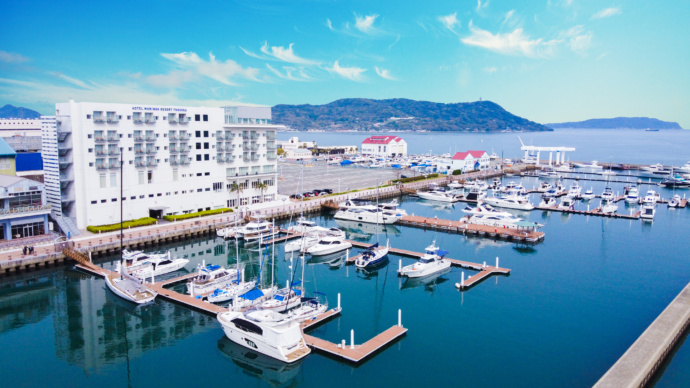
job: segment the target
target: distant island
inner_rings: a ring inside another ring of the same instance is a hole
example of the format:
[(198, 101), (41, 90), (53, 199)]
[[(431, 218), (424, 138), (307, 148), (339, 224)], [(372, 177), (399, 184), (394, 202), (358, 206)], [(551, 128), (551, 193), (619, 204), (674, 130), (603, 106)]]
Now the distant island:
[(583, 121), (546, 124), (544, 125), (554, 129), (567, 128), (598, 129), (682, 129), (678, 123), (662, 121), (654, 118), (640, 117), (618, 117), (607, 119), (592, 119)]
[(368, 131), (385, 131), (398, 130), (449, 132), (489, 132), (512, 131), (552, 131), (548, 127), (509, 113), (496, 103), (489, 101), (480, 101), (464, 103), (438, 103), (405, 99), (396, 99), (378, 100), (358, 98), (336, 100), (328, 104), (320, 105), (277, 105), (272, 108), (273, 123), (285, 125), (294, 130), (314, 130), (337, 131), (345, 130)]
[(8, 104), (0, 108), (0, 118), (4, 118), (27, 119), (36, 119), (40, 118), (41, 114), (40, 113), (30, 109), (21, 107), (16, 107)]

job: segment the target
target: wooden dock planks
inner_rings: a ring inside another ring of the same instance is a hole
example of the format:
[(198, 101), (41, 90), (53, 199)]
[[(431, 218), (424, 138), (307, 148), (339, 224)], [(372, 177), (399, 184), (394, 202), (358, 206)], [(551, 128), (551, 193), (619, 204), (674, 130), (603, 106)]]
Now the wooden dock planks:
[(537, 242), (542, 240), (545, 236), (545, 232), (518, 230), (520, 229), (499, 228), (483, 225), (472, 224), (460, 221), (445, 220), (441, 219), (407, 215), (402, 217), (399, 222), (404, 225), (442, 230), (460, 233), (471, 234), (488, 235), (492, 237), (499, 236), (505, 238), (511, 238), (516, 241), (520, 241)]
[(305, 340), (309, 346), (313, 348), (347, 360), (354, 363), (360, 362), (407, 333), (407, 328), (395, 325), (361, 345), (355, 345), (353, 350), (348, 344), (344, 347), (338, 345), (309, 335), (304, 335)]

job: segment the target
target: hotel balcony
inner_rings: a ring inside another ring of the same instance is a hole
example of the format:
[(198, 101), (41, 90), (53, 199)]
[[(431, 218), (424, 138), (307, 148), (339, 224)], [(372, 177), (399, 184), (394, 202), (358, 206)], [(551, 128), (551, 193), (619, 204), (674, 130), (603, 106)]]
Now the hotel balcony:
[(191, 121), (191, 117), (188, 117), (180, 115), (179, 122), (181, 124), (186, 124), (190, 122)]
[(156, 139), (155, 135), (151, 135), (153, 136), (146, 136), (146, 142), (155, 142), (157, 138)]
[(173, 153), (177, 153), (181, 151), (176, 147), (170, 147), (169, 150), (169, 151), (171, 154)]
[(271, 132), (273, 131), (269, 132), (266, 132), (266, 137), (268, 141), (272, 141), (276, 140), (276, 136), (275, 132)]
[(183, 134), (181, 131), (180, 136), (180, 140), (184, 141), (186, 140), (190, 140), (190, 134), (189, 134), (185, 132)]
[(175, 114), (169, 114), (168, 117), (168, 122), (173, 124), (178, 122), (177, 118), (176, 118)]
[(108, 142), (119, 142), (120, 138), (119, 135), (115, 134), (117, 135), (109, 135), (108, 138)]
[(152, 117), (146, 117), (145, 119), (145, 123), (148, 124), (155, 124), (157, 120), (155, 116), (150, 116)]
[(190, 147), (185, 144), (181, 144), (179, 149), (177, 150), (182, 153), (186, 153), (190, 151)]
[(255, 132), (252, 132), (250, 138), (251, 140), (255, 140), (259, 138), (259, 133)]
[(267, 156), (267, 160), (275, 160), (277, 159), (277, 155), (274, 153), (268, 153)]
[(119, 155), (120, 153), (120, 152), (119, 148), (109, 148), (108, 151), (108, 155)]
[(218, 152), (222, 152), (226, 151), (226, 147), (221, 143), (219, 143), (216, 148), (216, 149)]
[(109, 164), (107, 163), (97, 163), (96, 165), (96, 169), (99, 170), (104, 170), (109, 169)]
[(135, 148), (134, 150), (135, 154), (142, 154), (146, 153), (146, 150), (142, 148)]
[(105, 149), (96, 149), (95, 152), (96, 155), (99, 156), (105, 155), (109, 152)]
[(216, 135), (216, 139), (219, 141), (224, 141), (226, 138), (223, 133), (224, 132), (217, 132)]
[(180, 160), (180, 164), (182, 165), (186, 165), (190, 163), (191, 160), (192, 159), (184, 157), (186, 158), (181, 158)]
[(219, 162), (224, 162), (226, 161), (224, 155), (222, 154), (217, 154), (216, 161)]
[(170, 133), (169, 136), (170, 141), (178, 141), (180, 138), (180, 136), (175, 133)]
[(105, 136), (94, 136), (94, 141), (97, 143), (105, 143), (107, 139), (106, 138)]
[(24, 206), (20, 206), (14, 207), (7, 209), (0, 209), (0, 219), (5, 219), (12, 218), (18, 215), (23, 216), (30, 215), (49, 214), (51, 210), (51, 204), (44, 204), (46, 205)]
[(244, 151), (248, 151), (250, 150), (250, 146), (249, 143), (246, 142), (242, 144), (242, 150)]
[(180, 161), (176, 158), (171, 158), (169, 161), (170, 165), (179, 165), (180, 163)]
[(106, 121), (105, 117), (101, 116), (94, 116), (93, 118), (93, 122), (96, 123), (104, 123)]
[(151, 147), (152, 148), (147, 148), (146, 151), (147, 154), (155, 154), (157, 152), (155, 148)]
[(225, 159), (225, 161), (229, 163), (233, 163), (235, 160), (235, 158), (233, 154), (231, 153), (227, 153)]
[(142, 160), (139, 160), (135, 162), (135, 167), (146, 167), (146, 162)]
[(258, 151), (259, 147), (259, 145), (255, 143), (252, 143), (250, 146), (250, 150), (253, 151)]
[(110, 123), (118, 123), (120, 119), (121, 118), (117, 115), (116, 115), (112, 114), (114, 115), (109, 115), (107, 118), (107, 122)]
[(113, 161), (115, 162), (110, 162), (108, 163), (109, 167), (109, 169), (120, 169), (120, 162), (118, 161)]
[(158, 164), (159, 163), (155, 160), (148, 160), (147, 162), (147, 166), (154, 167), (152, 166), (157, 166)]

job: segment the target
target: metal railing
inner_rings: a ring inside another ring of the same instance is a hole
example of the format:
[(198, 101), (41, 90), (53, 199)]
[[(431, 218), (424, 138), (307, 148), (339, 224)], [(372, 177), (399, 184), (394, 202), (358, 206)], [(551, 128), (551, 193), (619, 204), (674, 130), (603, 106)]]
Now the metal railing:
[(3, 215), (18, 214), (35, 212), (48, 210), (52, 209), (50, 204), (44, 204), (46, 205), (27, 206), (15, 207), (8, 209), (0, 209), (0, 216)]

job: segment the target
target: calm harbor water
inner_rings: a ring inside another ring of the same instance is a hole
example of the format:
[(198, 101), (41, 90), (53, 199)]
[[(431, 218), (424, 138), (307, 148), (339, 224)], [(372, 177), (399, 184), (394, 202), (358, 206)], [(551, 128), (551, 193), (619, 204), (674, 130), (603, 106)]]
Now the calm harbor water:
[[(399, 260), (408, 265), (413, 260), (392, 255), (387, 266), (369, 274), (344, 265), (340, 255), (307, 262), (305, 270), (306, 289), (325, 293), (334, 305), (339, 291), (342, 295), (343, 315), (311, 332), (334, 343), (349, 338), (350, 329), (355, 329), (356, 342), (362, 343), (397, 322), (397, 310), (402, 308), (403, 324), (410, 329), (407, 336), (357, 368), (315, 352), (297, 365), (286, 366), (228, 342), (215, 318), (160, 300), (139, 309), (112, 296), (102, 280), (65, 267), (58, 271), (36, 271), (0, 278), (0, 361), (3, 387), (67, 385), (76, 387), (165, 386), (451, 386), (580, 387), (593, 385), (647, 327), (690, 280), (690, 242), (687, 238), (690, 209), (669, 209), (660, 204), (653, 223), (538, 211), (515, 213), (545, 225), (546, 241), (537, 245), (521, 245), (485, 238), (468, 237), (400, 226), (380, 226), (337, 222), (327, 213), (313, 218), (320, 224), (345, 228), (349, 237), (369, 242), (390, 240), (391, 246), (420, 252), (434, 240), (454, 258), (493, 264), (499, 256), (501, 266), (512, 269), (511, 275), (492, 277), (463, 293), (454, 288), (463, 270), (457, 268), (425, 283), (405, 281), (395, 275)], [(236, 244), (208, 237), (160, 247), (191, 258), (186, 270), (191, 272), (199, 262), (236, 265)], [(662, 387), (687, 386), (690, 381), (690, 348), (686, 341), (656, 385)], [(401, 205), (408, 213), (448, 219), (460, 219), (462, 204), (448, 206), (403, 196)], [(259, 250), (240, 245), (240, 259), (248, 278), (259, 274)], [(283, 285), (292, 274), (280, 243), (275, 250), (276, 282)], [(664, 162), (662, 146), (650, 144), (650, 155), (641, 156), (643, 150), (633, 150), (627, 162)], [(604, 182), (581, 182), (582, 186), (601, 194)], [(265, 282), (270, 281), (270, 256), (261, 273)], [(98, 259), (106, 267), (112, 266), (117, 256)], [(521, 180), (527, 188), (538, 184), (535, 178)], [(672, 191), (653, 187), (667, 199)], [(623, 184), (612, 184), (614, 191), (622, 191)], [(622, 202), (618, 212), (630, 212)], [(677, 153), (679, 163), (688, 155)], [(580, 147), (565, 140), (555, 142)], [(580, 158), (605, 160), (603, 156)], [(601, 152), (615, 152), (598, 146)]]
[[(576, 152), (566, 153), (566, 160), (583, 161), (597, 160), (601, 162), (648, 164), (662, 163), (668, 165), (682, 165), (690, 159), (688, 148), (690, 144), (690, 130), (662, 130), (658, 132), (647, 132), (643, 130), (617, 129), (560, 129), (552, 132), (508, 133), (471, 133), (467, 134), (455, 133), (388, 133), (404, 138), (408, 144), (408, 152), (414, 154), (430, 153), (438, 154), (475, 149), (484, 150), (509, 158), (521, 158), (524, 154), (520, 149), (521, 145), (519, 136), (526, 145), (545, 146), (559, 146), (576, 147)], [(361, 142), (372, 133), (278, 132), (278, 140), (285, 140), (296, 135), (301, 141), (314, 141), (321, 146), (336, 145), (361, 146)], [(542, 159), (548, 159), (548, 153), (542, 153)]]

